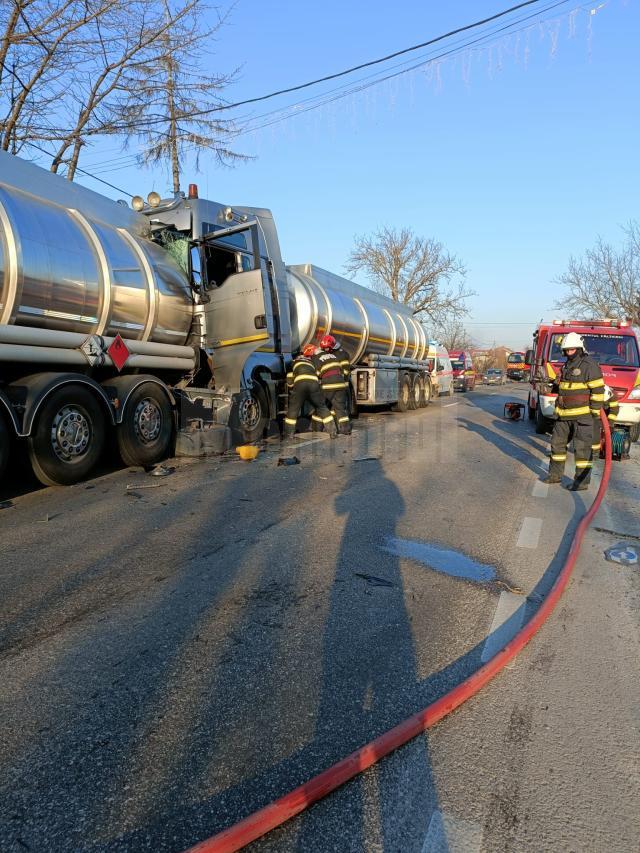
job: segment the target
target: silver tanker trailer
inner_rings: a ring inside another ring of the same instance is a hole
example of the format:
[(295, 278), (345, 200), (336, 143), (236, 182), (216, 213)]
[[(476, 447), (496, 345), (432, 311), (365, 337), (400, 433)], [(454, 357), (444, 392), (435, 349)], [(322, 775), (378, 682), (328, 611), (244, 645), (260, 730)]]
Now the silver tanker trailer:
[(201, 199), (192, 184), (188, 196), (163, 201), (153, 192), (146, 203), (136, 196), (132, 211), (125, 202), (115, 202), (9, 154), (0, 151), (0, 475), (15, 440), (25, 440), (35, 474), (44, 484), (69, 484), (86, 477), (100, 456), (109, 430), (114, 430), (122, 458), (127, 465), (150, 465), (169, 455), (174, 446), (191, 453), (194, 447), (224, 448), (231, 427), (250, 441), (262, 436), (268, 421), (276, 419), (286, 405), (285, 377), (293, 352), (331, 331), (352, 358), (352, 408), (387, 403), (402, 411), (427, 405), (431, 395), (426, 334), (409, 309), (329, 272), (310, 265), (284, 267), (276, 229), (270, 210), (229, 206)]

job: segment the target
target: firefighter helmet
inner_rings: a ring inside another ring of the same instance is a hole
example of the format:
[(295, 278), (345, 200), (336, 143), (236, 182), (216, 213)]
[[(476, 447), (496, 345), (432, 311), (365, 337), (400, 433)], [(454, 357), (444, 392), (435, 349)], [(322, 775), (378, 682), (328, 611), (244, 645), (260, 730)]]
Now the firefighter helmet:
[(316, 354), (316, 347), (312, 344), (307, 344), (302, 351), (303, 356), (310, 358)]
[(561, 349), (564, 351), (570, 349), (585, 349), (583, 337), (575, 332), (570, 332), (562, 338)]
[(321, 338), (320, 343), (321, 348), (326, 351), (335, 349), (336, 344), (336, 340), (331, 334), (326, 334)]

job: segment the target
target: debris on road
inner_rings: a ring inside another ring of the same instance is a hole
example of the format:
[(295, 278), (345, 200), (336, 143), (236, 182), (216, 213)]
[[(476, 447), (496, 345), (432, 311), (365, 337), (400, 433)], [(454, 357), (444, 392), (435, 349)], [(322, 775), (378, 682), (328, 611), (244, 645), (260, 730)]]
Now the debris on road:
[(623, 542), (619, 542), (614, 546), (604, 551), (606, 561), (624, 565), (637, 565), (639, 561), (638, 554), (635, 548), (627, 543)]
[(143, 489), (154, 489), (159, 488), (165, 484), (159, 483), (155, 484), (126, 484), (126, 491), (128, 492), (135, 491)]
[(296, 456), (289, 457), (279, 457), (277, 463), (277, 467), (283, 466), (287, 466), (296, 465), (300, 464), (300, 459)]
[(149, 473), (150, 476), (157, 477), (163, 477), (171, 475), (176, 471), (175, 467), (171, 467), (163, 465), (158, 465), (153, 468)]
[(394, 588), (395, 584), (391, 582), (380, 577), (364, 573), (356, 572), (355, 571), (354, 576), (360, 578), (364, 580), (369, 584), (373, 586), (387, 587)]
[(357, 462), (376, 461), (380, 459), (380, 457), (378, 456), (364, 456), (362, 457), (358, 457), (353, 459), (353, 462)]

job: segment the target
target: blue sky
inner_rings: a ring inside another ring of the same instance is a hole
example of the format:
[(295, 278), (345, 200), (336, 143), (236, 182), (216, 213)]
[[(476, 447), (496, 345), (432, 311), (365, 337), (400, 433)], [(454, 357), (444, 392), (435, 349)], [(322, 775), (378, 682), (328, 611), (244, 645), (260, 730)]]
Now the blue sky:
[[(187, 163), (183, 182), (197, 181), (201, 194), (229, 203), (271, 207), (277, 220), (286, 263), (312, 262), (341, 274), (355, 235), (369, 233), (381, 225), (411, 226), (418, 234), (438, 238), (467, 264), (469, 286), (476, 291), (468, 327), (479, 343), (524, 346), (539, 318), (552, 318), (558, 289), (551, 281), (565, 269), (570, 254), (580, 254), (599, 235), (618, 243), (621, 224), (638, 217), (640, 129), (638, 102), (640, 13), (638, 0), (611, 0), (605, 3), (563, 3), (544, 15), (547, 21), (465, 52), (238, 138), (235, 148), (256, 158), (233, 169), (221, 169), (202, 156), (199, 174)], [(325, 0), (321, 3), (239, 0), (212, 49), (211, 68), (224, 73), (240, 65), (240, 73), (225, 95), (236, 101), (311, 79), (406, 47), (508, 7), (508, 0), (452, 0), (446, 2), (359, 0)], [(152, 188), (166, 195), (170, 184), (167, 172), (127, 167), (101, 176), (130, 191), (145, 194)], [(254, 117), (336, 87), (336, 82), (296, 95), (287, 95), (242, 111)], [(117, 155), (111, 142), (89, 153), (80, 165), (86, 167)]]

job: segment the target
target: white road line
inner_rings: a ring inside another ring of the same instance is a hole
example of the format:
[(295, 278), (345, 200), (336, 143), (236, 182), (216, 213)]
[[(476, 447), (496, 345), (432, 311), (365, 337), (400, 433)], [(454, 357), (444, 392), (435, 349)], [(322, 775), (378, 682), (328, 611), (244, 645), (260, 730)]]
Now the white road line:
[(453, 402), (455, 403), (451, 403), (443, 404), (443, 407), (448, 407), (455, 406), (459, 405), (459, 402)]
[(508, 642), (512, 639), (522, 626), (525, 610), (525, 599), (522, 595), (518, 595), (504, 590), (500, 595), (491, 626), (481, 656), (481, 662), (485, 663), (490, 659)]
[(536, 549), (538, 544), (543, 522), (541, 518), (524, 517), (516, 545), (517, 547), (522, 548)]
[(422, 850), (422, 853), (478, 853), (481, 849), (483, 832), (480, 824), (470, 821), (461, 819), (449, 814), (438, 811), (433, 811)]
[(532, 494), (533, 497), (547, 498), (549, 489), (549, 484), (544, 483), (538, 479), (533, 485)]

